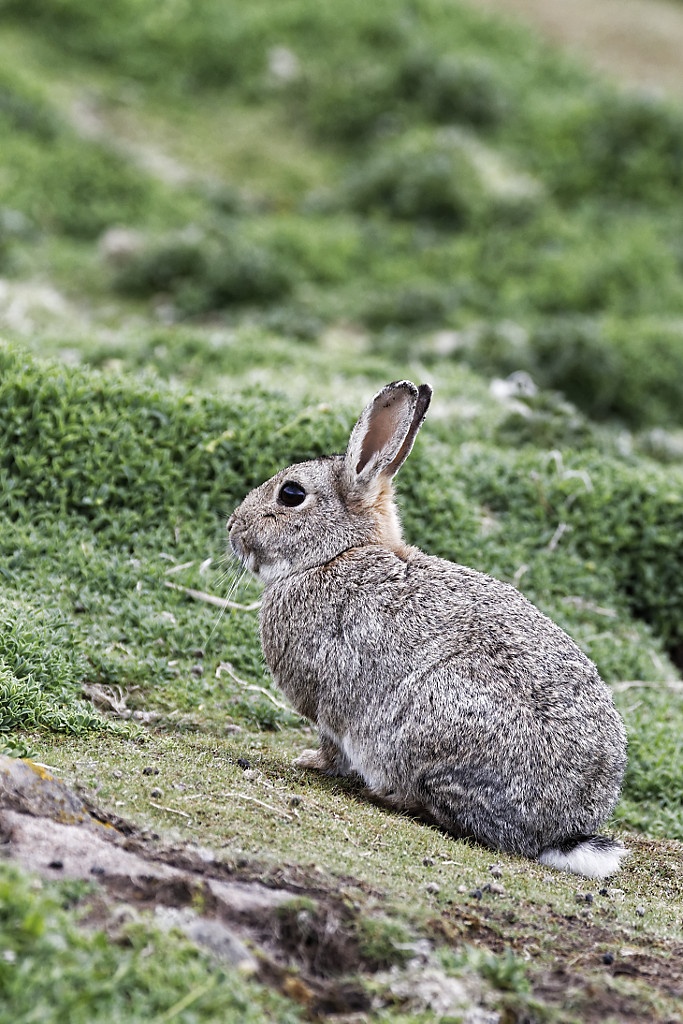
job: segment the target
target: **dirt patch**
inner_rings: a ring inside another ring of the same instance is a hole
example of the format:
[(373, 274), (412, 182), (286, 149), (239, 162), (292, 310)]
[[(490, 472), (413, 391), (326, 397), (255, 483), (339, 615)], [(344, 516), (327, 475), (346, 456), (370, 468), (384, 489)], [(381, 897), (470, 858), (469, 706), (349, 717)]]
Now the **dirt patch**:
[(678, 100), (683, 92), (683, 4), (661, 0), (576, 0), (570, 3), (565, 0), (479, 0), (475, 6), (522, 20), (536, 28), (540, 34), (568, 50), (579, 59), (625, 84), (666, 92)]
[(682, 1022), (683, 1013), (673, 1007), (683, 1005), (683, 944), (653, 939), (617, 924), (612, 918), (612, 905), (621, 890), (604, 888), (577, 904), (577, 914), (560, 914), (552, 908), (517, 902), (513, 907), (505, 900), (469, 900), (467, 905), (447, 909), (428, 925), (433, 938), (454, 947), (463, 942), (504, 956), (510, 950), (527, 963), (534, 997), (551, 1006), (574, 1013), (583, 1024), (601, 1024), (604, 1020), (630, 1022)]

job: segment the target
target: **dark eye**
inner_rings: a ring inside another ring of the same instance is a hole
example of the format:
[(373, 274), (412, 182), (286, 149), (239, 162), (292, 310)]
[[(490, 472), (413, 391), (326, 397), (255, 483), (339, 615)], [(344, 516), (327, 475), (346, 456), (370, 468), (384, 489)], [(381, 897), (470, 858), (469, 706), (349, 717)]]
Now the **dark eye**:
[(287, 507), (295, 507), (303, 503), (307, 493), (304, 487), (297, 483), (292, 481), (285, 481), (279, 491), (277, 500), (281, 504)]

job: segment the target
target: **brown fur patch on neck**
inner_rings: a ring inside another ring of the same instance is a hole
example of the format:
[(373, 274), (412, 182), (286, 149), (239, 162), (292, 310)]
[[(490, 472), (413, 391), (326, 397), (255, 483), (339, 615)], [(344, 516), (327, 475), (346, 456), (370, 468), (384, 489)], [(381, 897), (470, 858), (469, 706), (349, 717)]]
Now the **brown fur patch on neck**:
[(406, 551), (406, 546), (403, 540), (400, 517), (394, 500), (393, 489), (390, 478), (379, 480), (375, 491), (366, 506), (372, 513), (375, 521), (374, 542), (396, 553), (400, 557)]

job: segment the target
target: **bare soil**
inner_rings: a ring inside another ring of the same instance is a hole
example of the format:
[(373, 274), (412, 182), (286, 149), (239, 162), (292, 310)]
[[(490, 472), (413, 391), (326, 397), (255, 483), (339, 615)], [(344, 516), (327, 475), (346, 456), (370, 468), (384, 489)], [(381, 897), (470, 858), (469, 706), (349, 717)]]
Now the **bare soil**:
[(509, 16), (532, 26), (543, 36), (599, 70), (627, 85), (633, 85), (668, 94), (679, 101), (683, 98), (683, 4), (672, 0), (531, 0), (476, 0), (477, 8)]

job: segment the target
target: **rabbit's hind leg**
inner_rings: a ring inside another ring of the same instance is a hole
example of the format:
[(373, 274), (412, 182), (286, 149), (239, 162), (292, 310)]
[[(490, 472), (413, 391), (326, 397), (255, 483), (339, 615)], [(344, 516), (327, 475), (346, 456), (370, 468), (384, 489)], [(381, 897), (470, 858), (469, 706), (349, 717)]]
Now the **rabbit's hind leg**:
[(430, 817), (440, 826), (457, 838), (470, 838), (488, 848), (535, 858), (541, 850), (541, 844), (535, 831), (524, 817), (521, 803), (512, 799), (510, 789), (496, 773), (484, 767), (470, 767), (443, 763), (424, 770), (415, 782), (415, 795)]

